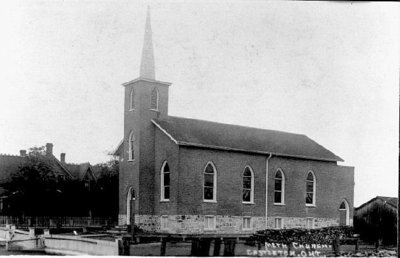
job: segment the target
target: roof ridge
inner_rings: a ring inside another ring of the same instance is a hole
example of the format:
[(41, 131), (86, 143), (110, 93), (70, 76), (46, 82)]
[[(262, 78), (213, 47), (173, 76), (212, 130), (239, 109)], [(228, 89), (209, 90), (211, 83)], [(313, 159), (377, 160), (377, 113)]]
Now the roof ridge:
[(399, 197), (382, 196), (377, 196), (374, 198), (385, 198), (392, 199), (396, 199)]
[(155, 120), (166, 121), (170, 118), (175, 119), (182, 119), (209, 123), (221, 125), (226, 125), (244, 128), (245, 129), (252, 129), (268, 131), (280, 133), (295, 135), (306, 136), (307, 138), (307, 135), (298, 133), (295, 133), (277, 130), (261, 128), (259, 127), (254, 127), (242, 125), (227, 123), (218, 122), (214, 121), (199, 119), (193, 118), (189, 118), (173, 116), (168, 116), (167, 118), (163, 118), (153, 119)]
[(23, 156), (22, 156), (15, 154), (1, 153), (0, 152), (0, 156), (15, 157), (25, 157)]

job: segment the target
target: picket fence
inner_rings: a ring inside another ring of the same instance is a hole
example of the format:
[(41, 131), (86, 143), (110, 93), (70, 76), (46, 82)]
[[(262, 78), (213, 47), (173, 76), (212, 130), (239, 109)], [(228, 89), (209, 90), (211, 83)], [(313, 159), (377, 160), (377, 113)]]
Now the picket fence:
[(37, 216), (0, 216), (0, 226), (3, 226), (9, 224), (15, 225), (20, 228), (34, 227), (39, 228), (60, 228), (83, 227), (89, 227), (91, 226), (96, 227), (101, 226), (112, 227), (116, 225), (116, 221), (114, 219), (107, 217), (71, 217)]

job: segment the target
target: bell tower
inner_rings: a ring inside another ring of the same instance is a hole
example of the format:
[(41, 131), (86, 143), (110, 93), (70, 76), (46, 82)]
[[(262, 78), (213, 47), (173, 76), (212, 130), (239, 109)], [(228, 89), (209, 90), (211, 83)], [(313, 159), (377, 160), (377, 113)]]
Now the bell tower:
[[(139, 77), (123, 84), (125, 92), (124, 103), (124, 134), (121, 157), (119, 181), (119, 224), (130, 224), (130, 219), (133, 213), (137, 217), (140, 215), (149, 215), (153, 214), (154, 206), (153, 202), (155, 169), (154, 166), (154, 140), (155, 136), (154, 127), (151, 120), (155, 118), (164, 117), (168, 117), (168, 94), (170, 83), (159, 81), (155, 79), (155, 65), (151, 26), (150, 9), (148, 8), (147, 13), (144, 36)], [(129, 193), (132, 188), (136, 194), (133, 201), (127, 200), (132, 197)]]

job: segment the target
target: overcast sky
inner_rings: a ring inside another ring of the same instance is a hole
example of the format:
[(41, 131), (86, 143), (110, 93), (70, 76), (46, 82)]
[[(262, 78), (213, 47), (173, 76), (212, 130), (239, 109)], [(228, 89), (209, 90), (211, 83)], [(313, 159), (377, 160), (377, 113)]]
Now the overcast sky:
[(305, 134), (345, 160), (344, 165), (355, 166), (355, 203), (356, 207), (376, 195), (397, 196), (398, 169), (399, 93), (399, 9), (397, 3), (383, 3), (240, 1), (152, 2), (128, 1), (2, 1), (0, 5), (0, 67), (1, 79), (0, 110), (0, 153), (18, 154), (21, 149), (53, 143), (55, 155), (66, 151), (66, 161), (76, 163), (89, 161), (93, 164), (109, 160), (107, 153), (116, 148), (123, 135), (123, 83), (138, 77), (147, 4), (151, 7), (153, 36), (156, 67), (156, 79), (173, 83), (170, 89), (169, 115), (179, 116)]

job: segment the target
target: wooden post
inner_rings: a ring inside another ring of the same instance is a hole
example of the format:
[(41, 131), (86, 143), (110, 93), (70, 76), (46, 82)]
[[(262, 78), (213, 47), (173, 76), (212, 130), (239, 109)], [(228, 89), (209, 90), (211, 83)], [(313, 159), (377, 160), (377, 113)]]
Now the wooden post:
[(340, 256), (340, 239), (338, 235), (333, 241), (332, 245), (333, 251), (335, 256)]
[(234, 239), (224, 239), (224, 256), (235, 256), (235, 250), (236, 240)]
[(166, 247), (167, 239), (165, 238), (161, 238), (161, 243), (160, 252), (160, 256), (165, 256), (166, 252)]
[(211, 239), (209, 238), (204, 238), (200, 240), (200, 256), (207, 256), (211, 255), (209, 253), (210, 249)]
[(216, 239), (215, 237), (214, 246), (213, 256), (218, 256), (220, 255), (221, 239), (217, 237)]

